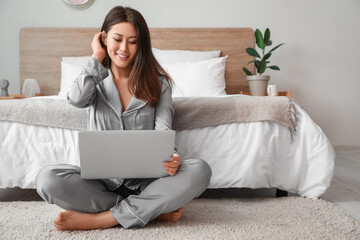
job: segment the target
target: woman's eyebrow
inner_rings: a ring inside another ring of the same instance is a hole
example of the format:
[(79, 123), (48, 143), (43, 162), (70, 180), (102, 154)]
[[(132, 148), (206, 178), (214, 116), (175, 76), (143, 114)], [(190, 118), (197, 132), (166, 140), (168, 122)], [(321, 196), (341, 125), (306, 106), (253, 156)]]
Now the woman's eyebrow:
[[(124, 37), (122, 34), (116, 33), (112, 33), (119, 36)], [(136, 38), (136, 36), (130, 36), (127, 38)]]

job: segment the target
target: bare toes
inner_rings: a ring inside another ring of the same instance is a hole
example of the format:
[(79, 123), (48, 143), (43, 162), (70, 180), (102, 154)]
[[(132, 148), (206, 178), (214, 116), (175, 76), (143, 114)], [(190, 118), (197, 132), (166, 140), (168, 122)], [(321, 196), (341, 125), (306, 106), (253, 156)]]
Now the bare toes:
[(64, 219), (63, 214), (61, 211), (56, 217), (54, 220), (55, 225), (56, 224), (60, 224)]
[(64, 230), (64, 228), (63, 224), (65, 220), (65, 216), (64, 212), (60, 212), (56, 217), (54, 220), (54, 224), (57, 230)]
[(57, 230), (63, 230), (63, 225), (55, 221), (54, 222), (54, 226), (55, 226)]
[(175, 213), (172, 217), (173, 221), (179, 221), (181, 218), (181, 213)]

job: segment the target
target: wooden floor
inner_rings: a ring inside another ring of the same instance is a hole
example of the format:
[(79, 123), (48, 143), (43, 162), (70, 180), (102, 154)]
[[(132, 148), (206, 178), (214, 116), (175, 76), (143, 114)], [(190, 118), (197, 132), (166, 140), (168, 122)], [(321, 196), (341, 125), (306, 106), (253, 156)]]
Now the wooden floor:
[(330, 202), (334, 203), (347, 213), (351, 215), (359, 221), (360, 221), (360, 148), (358, 147), (356, 148), (336, 148), (336, 158), (334, 176), (332, 183), (330, 187), (323, 196), (323, 200), (324, 199)]
[[(360, 148), (336, 148), (337, 157), (336, 158), (334, 176), (332, 184), (322, 198), (337, 205), (343, 210), (355, 218), (360, 222)], [(275, 197), (275, 189), (209, 189), (201, 197), (209, 198), (230, 197)], [(37, 191), (31, 189), (10, 188), (12, 189), (0, 189), (0, 201), (43, 201), (36, 192)]]

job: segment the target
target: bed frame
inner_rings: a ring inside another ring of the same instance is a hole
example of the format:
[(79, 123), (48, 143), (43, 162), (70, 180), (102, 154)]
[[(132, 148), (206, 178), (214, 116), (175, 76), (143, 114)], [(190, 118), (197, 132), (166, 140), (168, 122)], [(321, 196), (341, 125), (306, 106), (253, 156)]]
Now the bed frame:
[[(33, 78), (38, 80), (40, 86), (42, 95), (54, 95), (58, 94), (60, 87), (60, 81), (61, 57), (66, 56), (90, 56), (92, 52), (90, 44), (95, 33), (101, 31), (96, 28), (23, 28), (20, 31), (20, 76), (21, 87), (26, 78)], [(163, 49), (197, 50), (201, 51), (214, 50), (221, 50), (221, 56), (228, 55), (225, 77), (226, 81), (226, 93), (231, 94), (250, 91), (249, 89), (245, 74), (242, 69), (249, 61), (254, 60), (246, 53), (245, 48), (255, 46), (254, 31), (249, 28), (150, 28), (152, 47)]]

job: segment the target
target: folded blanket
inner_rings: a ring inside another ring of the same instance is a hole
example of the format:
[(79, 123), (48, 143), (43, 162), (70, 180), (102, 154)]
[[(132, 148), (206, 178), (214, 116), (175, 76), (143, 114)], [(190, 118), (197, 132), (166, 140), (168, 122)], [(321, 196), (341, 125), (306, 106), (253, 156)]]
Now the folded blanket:
[(53, 99), (41, 98), (39, 99), (28, 99), (4, 100), (0, 101), (0, 120), (18, 122), (28, 124), (62, 128), (74, 130), (86, 130), (87, 126), (87, 109), (83, 109), (77, 108), (69, 104), (67, 100)]
[[(224, 97), (202, 97), (198, 98), (192, 97), (173, 98), (173, 105), (175, 112), (173, 120), (173, 130), (182, 130), (212, 126), (229, 123), (242, 122), (265, 121), (275, 121), (288, 127), (293, 134), (296, 130), (297, 114), (295, 110), (293, 101), (289, 98), (285, 97), (261, 97), (238, 95), (233, 95)], [(13, 100), (0, 101), (0, 120), (7, 121), (11, 121), (29, 124), (70, 129), (75, 130), (86, 130), (87, 116), (87, 110), (76, 108), (71, 105), (65, 100), (40, 98), (42, 99), (35, 99)]]
[(298, 119), (298, 114), (295, 109), (293, 99), (286, 97), (253, 96), (239, 95), (229, 95), (225, 97), (200, 97), (202, 98), (189, 97), (173, 98), (173, 106), (175, 110), (175, 114), (173, 120), (173, 129), (180, 130), (212, 126), (228, 123), (243, 122), (266, 121), (275, 121), (288, 127), (293, 134), (296, 130), (296, 123)]

